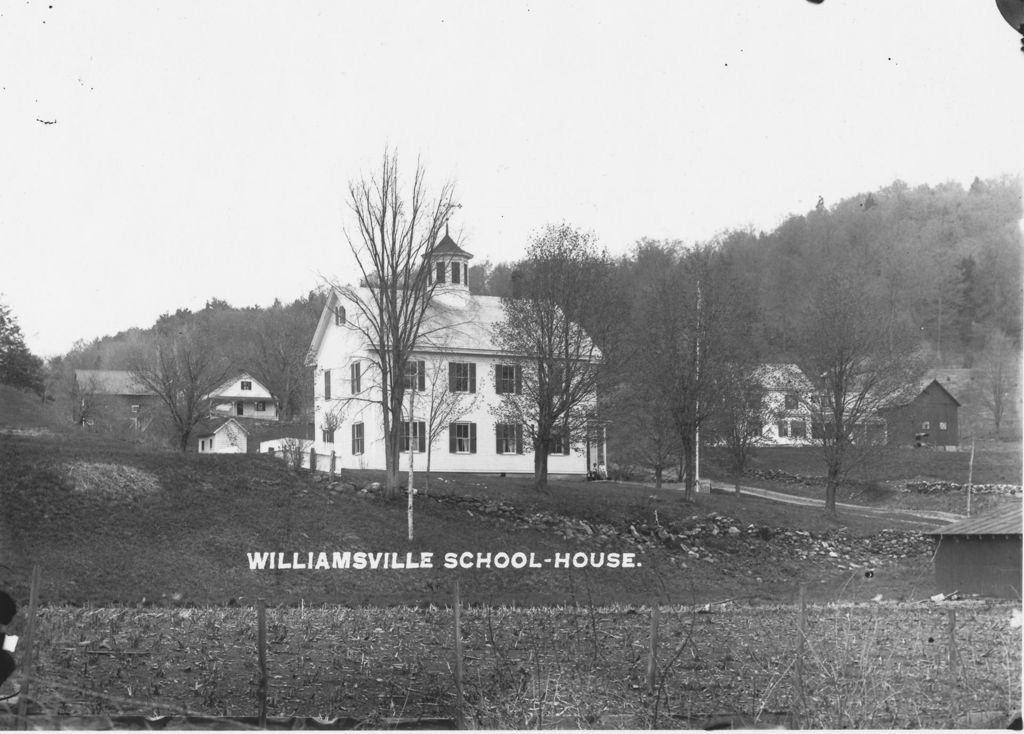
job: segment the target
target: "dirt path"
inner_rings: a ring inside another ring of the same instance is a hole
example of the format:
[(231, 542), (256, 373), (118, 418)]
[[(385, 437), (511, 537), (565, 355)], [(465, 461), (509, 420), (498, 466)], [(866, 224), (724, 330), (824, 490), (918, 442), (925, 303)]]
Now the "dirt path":
[[(837, 502), (836, 507), (839, 512), (851, 512), (867, 516), (882, 517), (931, 526), (944, 522), (952, 522), (963, 518), (963, 515), (941, 511), (913, 510), (890, 508), (877, 508), (854, 504)], [(824, 507), (825, 503), (823, 499), (809, 498), (761, 488), (748, 486), (741, 486), (741, 493), (783, 503), (815, 507)]]

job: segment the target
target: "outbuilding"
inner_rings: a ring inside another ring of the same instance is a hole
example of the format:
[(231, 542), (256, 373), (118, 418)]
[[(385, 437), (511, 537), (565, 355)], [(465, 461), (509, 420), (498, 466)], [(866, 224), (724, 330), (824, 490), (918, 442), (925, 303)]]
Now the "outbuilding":
[(1021, 599), (1022, 559), (1022, 512), (1020, 503), (1015, 502), (981, 515), (960, 520), (927, 533), (935, 539), (936, 547), (934, 557), (936, 581), (940, 590), (949, 593), (955, 592), (1015, 599)]

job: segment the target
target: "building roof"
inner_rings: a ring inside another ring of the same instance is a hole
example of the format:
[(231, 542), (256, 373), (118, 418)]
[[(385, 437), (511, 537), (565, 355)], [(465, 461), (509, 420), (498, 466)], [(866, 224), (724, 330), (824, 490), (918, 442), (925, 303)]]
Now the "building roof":
[[(435, 352), (502, 353), (495, 341), (495, 327), (506, 318), (501, 297), (473, 295), (463, 290), (438, 287), (435, 291), (423, 319), (419, 344), (416, 352)], [(366, 288), (353, 288), (344, 299), (337, 291), (332, 291), (316, 328), (306, 364), (314, 363), (318, 349), (327, 328), (333, 321), (333, 307), (355, 297), (364, 302), (371, 302), (371, 291)], [(357, 308), (349, 308), (349, 323), (362, 317)], [(599, 360), (601, 356), (600, 350), (594, 346), (593, 360)]]
[(219, 386), (204, 397), (204, 399), (219, 398), (243, 398), (255, 400), (263, 400), (268, 399), (261, 395), (254, 395), (252, 391), (244, 392), (228, 392), (229, 388), (243, 380), (250, 381), (264, 392), (272, 399), (273, 395), (265, 385), (246, 371), (240, 371), (238, 374), (226, 380)]
[(926, 533), (927, 535), (940, 536), (1003, 535), (1022, 535), (1022, 505), (1015, 501), (1011, 506), (998, 508), (985, 514), (960, 520)]
[(80, 389), (91, 390), (94, 394), (109, 395), (154, 395), (155, 393), (147, 387), (141, 384), (135, 379), (130, 371), (122, 370), (75, 370), (75, 379)]
[(801, 369), (796, 364), (788, 363), (766, 363), (758, 366), (755, 371), (755, 376), (765, 389), (782, 391), (789, 390), (812, 390), (813, 386)]
[(929, 375), (909, 384), (895, 395), (885, 402), (884, 408), (888, 409), (900, 407), (910, 404), (918, 397), (929, 387), (934, 384), (960, 407), (960, 401), (937, 379)]
[(459, 247), (449, 235), (446, 226), (446, 231), (444, 236), (427, 255), (431, 257), (438, 255), (454, 255), (470, 259), (474, 256)]

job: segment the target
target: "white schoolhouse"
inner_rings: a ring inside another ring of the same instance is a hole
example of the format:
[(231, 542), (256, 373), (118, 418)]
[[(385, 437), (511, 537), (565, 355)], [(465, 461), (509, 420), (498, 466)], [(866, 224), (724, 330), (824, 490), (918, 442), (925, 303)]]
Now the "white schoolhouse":
[[(417, 471), (424, 471), (429, 448), (432, 472), (533, 473), (532, 446), (525, 446), (522, 426), (501, 423), (492, 413), (503, 393), (521, 390), (521, 368), (494, 344), (493, 329), (504, 317), (501, 298), (469, 294), (468, 261), (473, 256), (463, 250), (446, 234), (433, 250), (427, 263), (435, 289), (424, 319), (420, 345), (410, 360), (405, 402), (412, 400), (413, 424), (405, 423), (400, 468), (408, 468), (410, 439)], [(332, 290), (316, 328), (306, 363), (314, 368), (315, 453), (322, 456), (334, 454), (337, 468), (385, 469), (385, 445), (378, 370), (358, 326), (363, 315), (342, 295)], [(558, 442), (548, 460), (549, 474), (586, 475), (590, 464), (605, 463), (604, 431), (588, 445), (568, 445), (568, 441)], [(457, 402), (456, 414), (438, 422), (431, 441), (431, 405), (440, 399)], [(362, 287), (354, 291), (360, 299), (369, 299), (371, 290)]]

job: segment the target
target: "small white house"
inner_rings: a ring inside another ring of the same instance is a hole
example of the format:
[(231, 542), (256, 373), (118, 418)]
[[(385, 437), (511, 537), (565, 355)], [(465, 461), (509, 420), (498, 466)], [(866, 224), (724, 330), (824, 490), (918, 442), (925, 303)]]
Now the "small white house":
[[(424, 319), (422, 344), (410, 359), (405, 401), (411, 406), (413, 420), (404, 422), (404, 443), (399, 467), (408, 468), (410, 443), (416, 468), (424, 470), (429, 449), (432, 472), (533, 473), (532, 446), (524, 446), (524, 427), (500, 422), (492, 412), (505, 392), (521, 390), (521, 366), (499, 351), (493, 339), (493, 328), (505, 318), (501, 298), (469, 294), (467, 261), (473, 256), (458, 247), (447, 234), (434, 249), (427, 264), (436, 289)], [(337, 468), (385, 469), (385, 444), (379, 374), (360, 329), (362, 316), (348, 299), (332, 291), (314, 333), (306, 365), (314, 367), (315, 453), (335, 456)], [(605, 455), (603, 432), (587, 445), (572, 445), (566, 440), (558, 442), (548, 460), (549, 474), (586, 475), (589, 461), (602, 461)], [(431, 438), (431, 406), (445, 389), (460, 402), (457, 414), (442, 422)], [(367, 301), (373, 292), (365, 288), (355, 290), (358, 297)]]
[(764, 445), (791, 446), (807, 445), (811, 443), (812, 407), (817, 397), (814, 387), (797, 365), (784, 363), (762, 364), (754, 373), (765, 391), (765, 422), (761, 439)]
[(229, 380), (205, 397), (210, 403), (210, 412), (212, 416), (231, 416), (249, 418), (260, 420), (278, 420), (277, 404), (269, 390), (247, 372), (243, 372)]
[(198, 453), (247, 453), (249, 436), (245, 427), (233, 418), (227, 418), (216, 422), (208, 429), (196, 435)]

